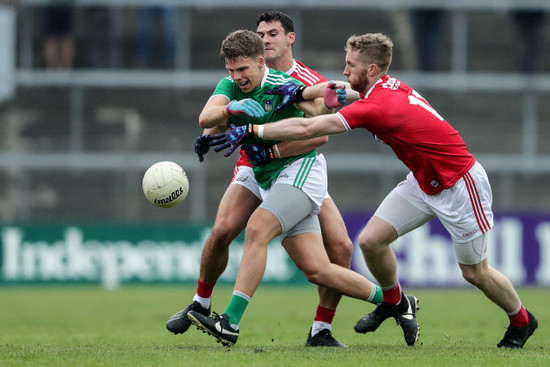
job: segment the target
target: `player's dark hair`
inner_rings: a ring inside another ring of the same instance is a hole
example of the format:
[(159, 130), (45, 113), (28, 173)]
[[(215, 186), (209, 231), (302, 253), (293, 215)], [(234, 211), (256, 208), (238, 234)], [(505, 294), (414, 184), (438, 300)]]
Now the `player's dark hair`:
[(263, 41), (258, 34), (249, 30), (237, 30), (229, 34), (222, 42), (220, 53), (223, 62), (236, 60), (242, 58), (248, 58), (254, 56), (263, 56), (264, 52), (264, 46)]
[(275, 21), (279, 21), (284, 29), (286, 34), (290, 32), (294, 32), (294, 24), (292, 19), (285, 13), (281, 11), (275, 10), (271, 10), (260, 14), (257, 19), (256, 26), (258, 26), (262, 21), (267, 23)]

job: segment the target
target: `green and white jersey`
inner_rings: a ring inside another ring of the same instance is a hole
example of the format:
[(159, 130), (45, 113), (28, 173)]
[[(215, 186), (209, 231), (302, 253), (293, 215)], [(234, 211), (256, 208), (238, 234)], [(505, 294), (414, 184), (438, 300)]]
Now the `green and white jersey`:
[[(260, 86), (256, 88), (250, 93), (244, 93), (230, 76), (223, 79), (219, 82), (212, 95), (224, 95), (230, 100), (240, 100), (248, 98), (255, 100), (265, 109), (265, 115), (259, 119), (245, 115), (229, 116), (229, 123), (237, 126), (241, 126), (251, 122), (255, 124), (263, 124), (280, 120), (292, 117), (303, 117), (304, 113), (292, 104), (276, 114), (274, 110), (276, 106), (282, 102), (282, 96), (278, 95), (266, 95), (265, 91), (276, 87), (290, 81), (303, 86), (303, 83), (291, 77), (283, 72), (270, 69), (266, 67), (263, 79)], [(284, 168), (299, 158), (317, 155), (316, 149), (306, 154), (285, 158), (278, 158), (273, 160), (262, 166), (253, 166), (254, 173), (259, 186), (264, 189), (269, 188), (272, 182)], [(265, 140), (254, 137), (249, 143), (268, 145), (273, 145), (280, 141)]]

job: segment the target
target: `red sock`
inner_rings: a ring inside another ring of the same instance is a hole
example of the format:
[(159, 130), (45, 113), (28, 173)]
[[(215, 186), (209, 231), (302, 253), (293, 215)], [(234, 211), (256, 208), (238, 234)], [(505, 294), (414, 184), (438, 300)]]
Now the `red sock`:
[(387, 289), (389, 288), (382, 288), (383, 298), (383, 302), (393, 305), (397, 305), (400, 302), (401, 298), (401, 288), (399, 283), (397, 283), (394, 287)]
[(216, 283), (205, 283), (199, 280), (198, 278), (197, 283), (198, 281), (197, 292), (196, 290), (197, 295), (203, 298), (210, 298), (213, 292), (213, 289)]
[(317, 321), (326, 322), (324, 323), (332, 324), (333, 319), (335, 315), (336, 310), (328, 309), (318, 305), (316, 312), (315, 319), (313, 320)]
[(526, 310), (524, 306), (522, 305), (519, 311), (512, 315), (507, 315), (509, 316), (510, 324), (517, 327), (522, 327), (527, 325), (529, 320), (529, 317)]

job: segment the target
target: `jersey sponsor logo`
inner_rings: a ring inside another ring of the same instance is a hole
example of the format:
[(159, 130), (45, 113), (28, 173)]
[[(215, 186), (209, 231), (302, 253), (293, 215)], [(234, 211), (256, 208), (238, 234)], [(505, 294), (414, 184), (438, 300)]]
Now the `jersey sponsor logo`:
[(401, 82), (395, 78), (391, 77), (389, 77), (387, 81), (384, 83), (382, 85), (383, 88), (388, 88), (392, 90), (397, 90), (400, 85)]
[(264, 110), (267, 112), (269, 112), (273, 110), (273, 101), (271, 100), (266, 100), (264, 103)]
[(463, 239), (464, 238), (468, 238), (472, 236), (473, 235), (479, 231), (476, 229), (473, 230), (473, 231), (466, 233), (462, 234)]

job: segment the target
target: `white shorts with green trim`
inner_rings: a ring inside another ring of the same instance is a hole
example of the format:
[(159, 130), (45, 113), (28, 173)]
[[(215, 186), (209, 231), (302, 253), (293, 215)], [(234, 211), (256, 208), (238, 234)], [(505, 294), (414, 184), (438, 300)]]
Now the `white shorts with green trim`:
[(260, 189), (259, 185), (256, 180), (252, 167), (249, 167), (244, 165), (240, 165), (235, 167), (234, 171), (234, 175), (230, 185), (240, 185), (245, 187), (255, 195), (258, 199), (262, 200), (260, 193)]
[[(314, 209), (312, 213), (315, 215), (319, 213), (321, 205), (327, 194), (327, 181), (326, 160), (322, 154), (318, 154), (317, 156), (313, 157), (300, 158), (281, 171), (276, 179), (272, 182), (271, 187), (276, 184), (288, 184), (296, 187), (303, 191), (310, 198), (314, 204)], [(263, 201), (269, 193), (269, 189), (265, 190), (260, 188), (260, 194)]]

